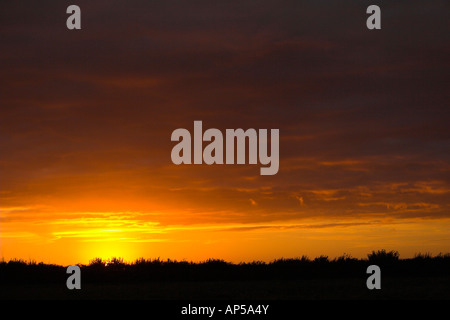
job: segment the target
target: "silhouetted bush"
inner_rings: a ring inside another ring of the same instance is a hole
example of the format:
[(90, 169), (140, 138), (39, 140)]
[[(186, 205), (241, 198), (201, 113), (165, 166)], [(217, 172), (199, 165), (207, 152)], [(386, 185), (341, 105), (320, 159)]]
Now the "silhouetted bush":
[(354, 258), (349, 254), (344, 253), (342, 256), (337, 257), (332, 260), (333, 263), (346, 263), (355, 262), (359, 260), (355, 258)]
[(368, 254), (368, 261), (371, 263), (392, 263), (399, 260), (399, 255), (398, 251), (391, 251), (387, 252), (385, 251), (387, 250), (383, 249), (382, 250), (374, 251), (373, 250), (371, 254)]
[(329, 262), (328, 257), (329, 256), (320, 255), (322, 256), (316, 257), (313, 261), (314, 263), (319, 264), (324, 264)]
[(89, 266), (97, 266), (97, 267), (101, 266), (105, 266), (106, 262), (104, 261), (100, 258), (95, 258), (89, 261)]

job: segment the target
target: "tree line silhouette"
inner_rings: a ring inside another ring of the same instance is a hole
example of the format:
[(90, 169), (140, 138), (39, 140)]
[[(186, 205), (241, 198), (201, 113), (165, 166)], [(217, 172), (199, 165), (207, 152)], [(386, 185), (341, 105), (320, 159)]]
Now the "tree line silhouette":
[[(147, 259), (141, 258), (129, 263), (118, 257), (106, 260), (95, 258), (86, 265), (80, 264), (83, 283), (130, 283), (146, 281), (163, 281), (167, 282), (176, 281), (234, 281), (263, 280), (291, 280), (316, 278), (321, 279), (366, 277), (366, 270), (368, 266), (374, 264), (380, 266), (383, 277), (450, 277), (450, 253), (435, 255), (420, 253), (409, 259), (400, 259), (397, 251), (377, 250), (367, 255), (367, 259), (357, 259), (347, 254), (333, 259), (323, 255), (310, 260), (307, 256), (296, 258), (280, 258), (267, 263), (262, 261), (244, 262), (236, 264), (220, 259), (210, 259), (200, 262), (153, 259)], [(8, 261), (0, 260), (0, 283), (4, 284), (33, 283), (64, 283), (68, 276), (64, 266), (33, 261), (26, 261), (18, 259), (13, 259)]]

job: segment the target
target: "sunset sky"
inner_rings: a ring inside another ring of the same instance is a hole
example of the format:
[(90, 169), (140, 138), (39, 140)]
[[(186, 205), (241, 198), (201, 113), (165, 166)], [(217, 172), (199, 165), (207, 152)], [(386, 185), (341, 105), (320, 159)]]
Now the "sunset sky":
[[(256, 1), (1, 1), (0, 11), (0, 258), (19, 258), (62, 264), (87, 263), (94, 258), (122, 257), (129, 262), (139, 257), (198, 261), (216, 257), (234, 262), (293, 257), (327, 255), (331, 258), (347, 253), (359, 258), (376, 249), (399, 250), (401, 258), (412, 257), (417, 252), (450, 252), (450, 172), (449, 45), (448, 2), (442, 1)], [(171, 133), (179, 127), (193, 131), (194, 120), (202, 120), (204, 129), (280, 129), (280, 167), (276, 176), (260, 176), (259, 165), (173, 165)], [(366, 29), (366, 7), (371, 4), (381, 5), (382, 30)], [(67, 7), (73, 3), (81, 7), (81, 30), (66, 29)]]

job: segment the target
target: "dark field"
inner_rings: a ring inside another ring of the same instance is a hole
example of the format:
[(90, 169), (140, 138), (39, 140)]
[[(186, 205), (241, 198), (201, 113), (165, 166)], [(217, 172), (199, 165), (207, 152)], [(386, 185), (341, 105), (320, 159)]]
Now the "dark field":
[[(66, 286), (66, 280), (70, 275), (66, 273), (66, 267), (46, 264), (13, 260), (0, 263), (0, 299), (103, 299), (204, 300), (276, 300), (343, 299), (450, 299), (450, 255), (418, 255), (412, 259), (399, 259), (397, 252), (378, 251), (368, 255), (368, 259), (357, 259), (345, 256), (330, 260), (326, 257), (321, 257), (311, 260), (305, 257), (297, 259), (281, 259), (266, 263), (260, 262), (233, 264), (220, 260), (210, 260), (199, 263), (140, 259), (132, 263), (124, 263), (120, 258), (106, 262), (96, 258), (88, 265), (81, 265), (81, 290), (69, 290)], [(366, 273), (367, 267), (373, 263), (381, 267), (381, 290), (368, 290), (365, 282), (370, 275)]]
[(365, 279), (333, 279), (328, 281), (323, 279), (288, 280), (230, 281), (205, 281), (199, 282), (185, 281), (102, 284), (96, 283), (83, 284), (81, 290), (68, 290), (64, 284), (37, 284), (3, 285), (0, 295), (0, 299), (122, 299), (183, 300), (202, 300), (207, 299), (222, 300), (289, 300), (330, 299), (334, 300), (349, 299), (449, 299), (450, 277), (431, 277), (427, 278), (392, 278), (382, 279), (382, 290), (368, 290), (365, 285)]

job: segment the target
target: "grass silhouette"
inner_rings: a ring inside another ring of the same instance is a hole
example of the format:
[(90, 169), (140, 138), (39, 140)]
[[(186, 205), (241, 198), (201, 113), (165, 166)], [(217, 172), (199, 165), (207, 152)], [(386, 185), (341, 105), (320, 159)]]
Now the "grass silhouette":
[[(339, 299), (347, 297), (358, 298), (429, 298), (450, 299), (450, 253), (433, 256), (428, 253), (418, 253), (412, 258), (401, 260), (397, 251), (380, 250), (369, 253), (366, 259), (358, 259), (347, 254), (331, 259), (326, 256), (320, 256), (313, 259), (303, 256), (296, 258), (280, 258), (269, 262), (259, 261), (231, 263), (221, 259), (210, 259), (198, 262), (139, 258), (132, 262), (125, 262), (123, 258), (117, 257), (109, 259), (94, 258), (86, 265), (80, 264), (83, 290), (78, 293), (66, 289), (65, 285), (68, 275), (64, 266), (14, 259), (8, 261), (0, 260), (0, 284), (8, 288), (0, 297), (10, 297), (21, 298), (23, 294), (36, 298), (52, 297), (57, 298), (78, 296), (84, 298), (156, 298), (173, 299), (190, 297), (205, 298), (264, 298), (268, 299), (327, 298)], [(382, 275), (383, 291), (371, 294), (365, 285), (367, 267), (372, 264), (380, 266)], [(24, 292), (22, 288), (27, 288), (28, 292)]]

